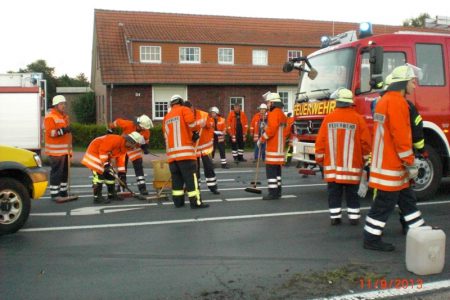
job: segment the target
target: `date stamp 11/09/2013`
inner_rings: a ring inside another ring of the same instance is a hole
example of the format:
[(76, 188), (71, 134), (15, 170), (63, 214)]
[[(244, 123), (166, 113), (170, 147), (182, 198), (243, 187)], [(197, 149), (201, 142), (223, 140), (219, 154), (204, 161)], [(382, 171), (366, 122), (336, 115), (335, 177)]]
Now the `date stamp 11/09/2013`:
[(378, 279), (364, 278), (360, 278), (359, 283), (361, 289), (371, 289), (369, 290), (378, 289), (382, 290), (387, 289), (422, 289), (423, 285), (423, 279), (402, 278), (386, 279), (387, 278)]

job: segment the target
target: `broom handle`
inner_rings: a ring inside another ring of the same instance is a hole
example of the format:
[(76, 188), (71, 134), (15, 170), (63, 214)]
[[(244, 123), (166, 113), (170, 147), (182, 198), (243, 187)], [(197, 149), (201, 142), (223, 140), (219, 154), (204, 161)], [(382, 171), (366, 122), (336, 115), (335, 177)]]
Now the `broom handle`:
[(257, 183), (257, 179), (258, 175), (259, 167), (261, 155), (261, 143), (258, 147), (258, 157), (257, 161), (255, 174), (254, 187), (256, 188)]

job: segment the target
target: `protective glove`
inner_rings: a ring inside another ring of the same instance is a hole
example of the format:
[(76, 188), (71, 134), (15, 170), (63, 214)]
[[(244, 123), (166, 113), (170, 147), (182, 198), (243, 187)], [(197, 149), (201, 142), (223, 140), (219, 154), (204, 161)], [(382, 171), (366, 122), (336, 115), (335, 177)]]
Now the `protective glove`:
[(57, 129), (56, 132), (57, 136), (61, 136), (63, 135), (71, 132), (71, 128), (69, 127), (62, 127), (64, 128)]
[(145, 144), (141, 145), (141, 148), (144, 154), (146, 155), (150, 153), (148, 147), (149, 149), (149, 145), (148, 144)]
[(405, 166), (405, 167), (408, 174), (409, 179), (413, 179), (417, 177), (419, 172), (418, 167), (414, 165), (410, 166), (409, 165)]
[(113, 130), (109, 128), (106, 130), (106, 134), (113, 134)]
[(68, 127), (63, 128), (64, 133), (71, 133), (72, 131), (71, 127), (70, 126), (66, 126)]
[(108, 174), (114, 176), (114, 172), (113, 168), (109, 162), (108, 162), (104, 164), (104, 174)]
[(198, 132), (194, 131), (192, 135), (192, 142), (196, 142), (200, 137)]
[(363, 198), (366, 196), (368, 189), (368, 173), (365, 168), (364, 170), (362, 173), (362, 174), (359, 186), (357, 193), (359, 197)]

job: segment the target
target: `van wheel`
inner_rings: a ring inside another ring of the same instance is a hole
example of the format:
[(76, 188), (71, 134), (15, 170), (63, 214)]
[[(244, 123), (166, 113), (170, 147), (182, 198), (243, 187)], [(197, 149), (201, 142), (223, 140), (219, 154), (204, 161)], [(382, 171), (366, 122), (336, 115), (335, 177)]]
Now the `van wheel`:
[(11, 178), (1, 178), (0, 183), (0, 235), (14, 233), (16, 232), (24, 225), (28, 218), (30, 211), (31, 202), (29, 193), (23, 184), (15, 179)]
[(419, 174), (417, 178), (415, 178), (415, 183), (413, 189), (416, 193), (418, 200), (422, 201), (431, 199), (434, 195), (439, 187), (441, 181), (442, 175), (442, 163), (440, 158), (437, 152), (430, 146), (426, 144), (425, 148), (429, 155), (428, 159), (415, 158), (415, 163), (419, 169)]

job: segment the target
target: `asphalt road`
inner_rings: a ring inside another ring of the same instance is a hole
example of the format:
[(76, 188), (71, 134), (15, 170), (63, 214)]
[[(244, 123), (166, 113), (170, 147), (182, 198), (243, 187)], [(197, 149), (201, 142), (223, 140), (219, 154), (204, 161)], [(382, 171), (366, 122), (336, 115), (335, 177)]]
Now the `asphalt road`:
[[(142, 201), (131, 199), (104, 205), (93, 205), (92, 200), (89, 173), (85, 168), (72, 168), (72, 192), (81, 196), (78, 201), (62, 204), (51, 203), (48, 196), (33, 202), (32, 213), (25, 227), (17, 234), (0, 237), (0, 299), (278, 299), (303, 299), (388, 290), (386, 286), (374, 286), (375, 280), (383, 278), (388, 282), (407, 280), (409, 286), (398, 288), (408, 292), (420, 291), (416, 283), (433, 284), (445, 281), (441, 290), (432, 290), (423, 297), (448, 299), (450, 268), (448, 262), (440, 275), (417, 276), (407, 271), (405, 265), (405, 237), (401, 233), (397, 215), (392, 215), (384, 233), (384, 239), (395, 244), (397, 250), (391, 253), (374, 252), (362, 248), (362, 225), (350, 226), (346, 218), (341, 226), (330, 226), (328, 213), (326, 187), (318, 175), (303, 179), (292, 167), (283, 169), (283, 199), (275, 201), (261, 201), (261, 195), (247, 193), (243, 190), (249, 186), (255, 175), (254, 168), (217, 169), (220, 195), (214, 195), (206, 190), (206, 184), (202, 184), (202, 198), (211, 206), (206, 209), (175, 208), (170, 201)], [(446, 180), (434, 199), (419, 204), (427, 223), (443, 228), (445, 232), (450, 232), (450, 181)], [(368, 198), (360, 200), (364, 215), (372, 200)], [(261, 190), (266, 193), (264, 168), (260, 172)], [(152, 182), (152, 169), (146, 169), (148, 183)], [(132, 175), (128, 182), (135, 182)], [(450, 255), (448, 246), (446, 256)]]

